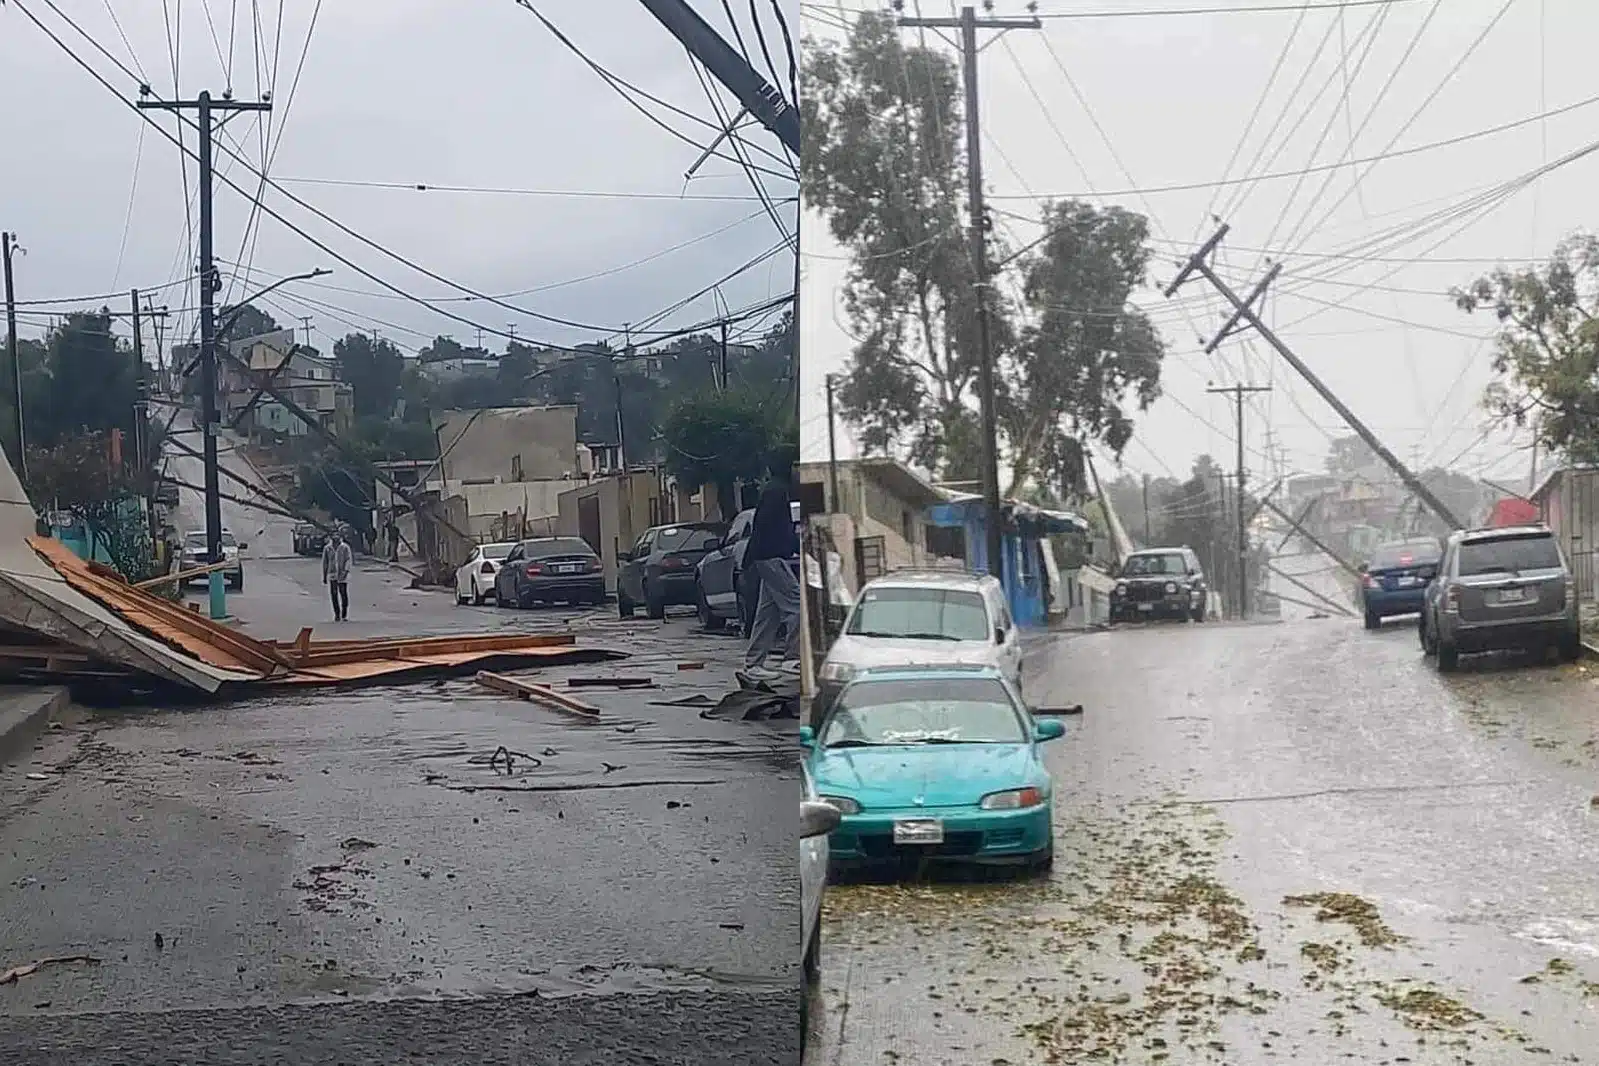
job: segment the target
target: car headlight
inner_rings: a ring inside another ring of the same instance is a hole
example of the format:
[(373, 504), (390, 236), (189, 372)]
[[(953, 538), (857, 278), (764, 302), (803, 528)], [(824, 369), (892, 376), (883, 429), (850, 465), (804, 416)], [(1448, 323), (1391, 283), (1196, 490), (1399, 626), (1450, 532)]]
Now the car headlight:
[(861, 808), (858, 802), (848, 797), (828, 795), (821, 795), (819, 801), (835, 807), (842, 815), (852, 815), (860, 812)]
[(1034, 787), (1023, 788), (992, 793), (984, 796), (980, 802), (980, 807), (985, 810), (1016, 810), (1039, 806), (1044, 802), (1042, 791)]
[(1126, 594), (1127, 586), (1123, 583), (1118, 583), (1112, 591), (1112, 595), (1117, 596), (1122, 596)]
[(1165, 591), (1168, 595), (1175, 594), (1178, 590), (1177, 585), (1171, 581), (1165, 584)]
[(821, 680), (832, 682), (841, 682), (846, 680), (855, 672), (855, 668), (850, 664), (832, 661), (828, 661), (823, 664), (821, 671)]

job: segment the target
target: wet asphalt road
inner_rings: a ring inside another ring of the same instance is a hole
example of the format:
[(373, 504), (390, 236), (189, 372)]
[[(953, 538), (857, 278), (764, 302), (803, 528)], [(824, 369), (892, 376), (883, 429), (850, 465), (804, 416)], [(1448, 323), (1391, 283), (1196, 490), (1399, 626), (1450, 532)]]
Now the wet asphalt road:
[(1330, 1063), (1503, 1064), (1599, 1061), (1599, 664), (1561, 667), (1469, 659), (1462, 674), (1443, 679), (1423, 663), (1409, 619), (1368, 635), (1357, 621), (1330, 618), (1266, 624), (1173, 625), (1046, 638), (1029, 656), (1028, 697), (1039, 706), (1081, 702), (1087, 710), (1048, 751), (1056, 782), (1057, 866), (1047, 879), (974, 884), (936, 871), (918, 883), (830, 886), (820, 1008), (807, 1061), (815, 1066), (1064, 1063)]
[[(561, 685), (567, 675), (650, 675), (656, 689), (583, 691), (604, 712), (596, 724), (498, 696), (467, 681), (268, 698), (203, 709), (141, 711), (73, 720), (47, 736), (31, 763), (0, 774), (0, 970), (52, 956), (87, 954), (99, 961), (54, 963), (0, 988), (0, 1061), (65, 1062), (795, 1063), (798, 920), (792, 825), (797, 786), (790, 724), (731, 723), (700, 718), (698, 708), (655, 703), (728, 691), (740, 641), (701, 633), (680, 613), (661, 623), (570, 612), (457, 608), (447, 593), (408, 591), (404, 573), (365, 563), (352, 580), (352, 622), (329, 622), (315, 560), (256, 559), (229, 609), (249, 632), (283, 638), (312, 623), (319, 637), (574, 627), (582, 640), (630, 652), (619, 663), (546, 670), (540, 679)], [(487, 760), (502, 746), (514, 755), (512, 770)]]

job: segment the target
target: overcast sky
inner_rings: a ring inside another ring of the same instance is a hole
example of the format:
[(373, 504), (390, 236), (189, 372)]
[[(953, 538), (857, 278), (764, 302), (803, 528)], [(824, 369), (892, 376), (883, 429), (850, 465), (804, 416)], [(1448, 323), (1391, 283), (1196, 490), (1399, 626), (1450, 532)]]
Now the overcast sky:
[[(720, 287), (723, 305), (737, 310), (793, 290), (794, 256), (735, 159), (711, 159), (686, 183), (699, 149), (663, 130), (631, 105), (515, 0), (340, 0), (54, 0), (109, 56), (99, 52), (41, 0), (0, 5), (0, 137), (0, 227), (18, 233), (17, 296), (20, 301), (56, 300), (142, 288), (175, 310), (193, 304), (193, 285), (171, 284), (193, 272), (180, 151), (127, 106), (145, 77), (157, 98), (194, 98), (202, 89), (252, 100), (275, 84), (270, 174), (291, 192), (366, 238), (463, 287), (507, 299), (518, 311), (463, 297), (462, 290), (409, 269), (268, 188), (265, 203), (330, 248), (387, 281), (437, 304), (433, 310), (394, 295), (268, 217), (241, 256), (251, 215), (249, 198), (225, 184), (224, 175), (253, 194), (259, 181), (228, 154), (236, 150), (258, 169), (262, 159), (260, 116), (235, 115), (218, 147), (216, 251), (224, 277), (255, 271), (228, 290), (235, 299), (287, 274), (331, 267), (331, 277), (287, 285), (261, 304), (283, 323), (310, 315), (321, 347), (352, 329), (373, 330), (411, 351), (441, 332), (474, 344), (477, 326), (564, 344), (595, 340), (651, 318), (775, 247), (778, 252)], [(683, 47), (639, 4), (630, 0), (565, 3), (535, 5), (592, 59), (639, 88), (711, 124), (715, 113)], [(758, 127), (745, 131), (755, 163), (792, 176), (776, 139)], [(789, 66), (773, 4), (762, 0), (761, 24), (786, 96)], [(642, 106), (702, 146), (716, 135), (705, 124), (643, 99)], [(709, 293), (660, 320), (659, 331), (716, 317), (717, 297)], [(793, 178), (764, 177), (779, 219), (793, 233), (796, 188)], [(354, 187), (343, 181), (550, 191), (550, 196)], [(39, 336), (53, 313), (81, 304), (26, 305), (18, 333)], [(25, 7), (113, 84), (109, 92), (25, 16)], [(697, 9), (731, 38), (720, 4), (696, 0)], [(780, 0), (790, 28), (798, 34), (798, 0)], [(171, 320), (167, 338), (195, 329), (188, 314)], [(741, 31), (764, 72), (746, 7)], [(538, 319), (538, 313), (596, 328), (570, 328)]]
[[(1295, 26), (1297, 12), (1134, 16), (1136, 9), (1265, 5), (1279, 0), (1042, 0), (1043, 31), (1011, 31), (981, 54), (984, 167), (1001, 237), (1015, 244), (1037, 237), (1038, 198), (1070, 195), (1150, 214), (1160, 260), (1151, 280), (1163, 285), (1174, 273), (1171, 262), (1211, 233), (1210, 212), (1223, 212), (1232, 227), (1218, 270), (1243, 293), (1264, 268), (1256, 249), (1288, 250), (1266, 320), (1396, 452), (1422, 464), (1446, 463), (1522, 486), (1530, 466), (1525, 435), (1484, 432), (1481, 391), (1490, 378), (1489, 321), (1456, 311), (1442, 293), (1501, 261), (1543, 256), (1568, 232), (1593, 224), (1592, 194), (1599, 154), (1562, 166), (1487, 210), (1465, 210), (1468, 199), (1586, 145), (1594, 138), (1599, 102), (1507, 131), (1339, 171), (1318, 200), (1325, 174), (1266, 179), (1254, 185), (1162, 192), (1159, 188), (1219, 181)], [(1599, 6), (1588, 0), (1408, 0), (1315, 10), (1307, 13), (1230, 176), (1239, 177), (1365, 159), (1516, 122), (1599, 95), (1599, 72), (1586, 55), (1599, 30)], [(1141, 423), (1124, 465), (1135, 472), (1186, 474), (1194, 454), (1205, 450), (1231, 466), (1234, 435), (1229, 401), (1204, 389), (1242, 379), (1275, 387), (1250, 409), (1246, 436), (1256, 477), (1263, 469), (1268, 429), (1289, 470), (1320, 468), (1329, 433), (1345, 433), (1336, 414), (1263, 343), (1233, 341), (1208, 358), (1194, 339), (1215, 332), (1221, 301), (1200, 279), (1166, 302), (1154, 290), (1137, 299), (1153, 313), (1169, 345), (1163, 398)], [(823, 374), (842, 368), (851, 344), (836, 297), (846, 267), (819, 217), (802, 221), (803, 445), (811, 458), (826, 457)], [(1408, 237), (1367, 252), (1385, 260), (1316, 257), (1352, 250), (1368, 237), (1409, 225)], [(836, 34), (839, 4), (803, 5), (807, 34)], [(1266, 135), (1308, 68), (1297, 104), (1269, 142)], [(924, 0), (922, 14), (950, 14), (949, 4)], [(1024, 5), (999, 3), (994, 15), (1024, 15)], [(850, 433), (839, 432), (840, 450), (854, 454)], [(1346, 114), (1341, 70), (1351, 74)], [(1423, 218), (1459, 207), (1426, 227)], [(1114, 17), (1061, 17), (1115, 11)]]

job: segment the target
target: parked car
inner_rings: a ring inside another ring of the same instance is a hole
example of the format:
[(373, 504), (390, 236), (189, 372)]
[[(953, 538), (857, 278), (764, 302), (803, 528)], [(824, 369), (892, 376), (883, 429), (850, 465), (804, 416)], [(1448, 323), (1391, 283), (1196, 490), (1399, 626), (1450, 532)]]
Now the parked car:
[(319, 556), (326, 545), (327, 535), (316, 526), (310, 523), (298, 523), (292, 529), (292, 543), (294, 554), (301, 556)]
[(721, 523), (685, 523), (652, 527), (642, 534), (631, 550), (618, 555), (617, 590), (618, 611), (621, 617), (631, 617), (639, 604), (645, 605), (649, 618), (663, 619), (666, 607), (673, 605), (695, 605), (697, 600), (696, 568), (704, 556), (718, 548), (728, 527)]
[(510, 550), (499, 565), (493, 586), (496, 605), (526, 608), (540, 602), (556, 602), (602, 604), (606, 598), (602, 561), (583, 539), (572, 537), (542, 537), (521, 541)]
[(1424, 603), (1426, 587), (1436, 574), (1443, 550), (1435, 538), (1418, 538), (1388, 542), (1378, 546), (1362, 569), (1360, 595), (1366, 630), (1379, 629), (1385, 618), (1420, 613)]
[(882, 666), (973, 664), (992, 666), (1020, 690), (1021, 653), (1019, 637), (1001, 585), (993, 576), (955, 571), (898, 572), (871, 580), (863, 588), (819, 670), (813, 715), (823, 712), (857, 673), (866, 668)]
[(1138, 550), (1127, 557), (1115, 575), (1116, 583), (1110, 595), (1110, 618), (1111, 622), (1171, 618), (1201, 622), (1205, 621), (1208, 604), (1208, 586), (1198, 556), (1188, 546)]
[[(727, 529), (719, 546), (704, 555), (695, 569), (695, 604), (701, 624), (711, 630), (721, 629), (728, 621), (737, 620), (744, 634), (748, 636), (758, 601), (759, 587), (753, 572), (745, 569), (744, 558), (753, 524), (754, 512), (753, 508), (739, 512)], [(798, 580), (801, 571), (798, 557), (790, 562)]]
[(804, 1050), (809, 1023), (809, 1004), (815, 993), (820, 976), (821, 920), (828, 866), (828, 835), (840, 825), (841, 813), (837, 807), (819, 800), (809, 774), (802, 766), (801, 836), (799, 847), (799, 861), (802, 896), (802, 975), (800, 1032), (801, 1054)]
[[(230, 530), (224, 528), (220, 534), (223, 562), (231, 564), (222, 571), (228, 589), (241, 592), (244, 587), (244, 570), (241, 552), (248, 545), (238, 541)], [(207, 533), (202, 530), (190, 532), (185, 535), (179, 570), (190, 570), (205, 566), (209, 563)], [(209, 583), (208, 575), (199, 575), (180, 582), (185, 588), (192, 583), (204, 585)]]
[(500, 542), (475, 546), (469, 559), (456, 570), (454, 580), (457, 605), (482, 604), (494, 595), (495, 577), (504, 559), (517, 546), (515, 542)]
[(838, 808), (842, 819), (829, 838), (829, 865), (836, 870), (882, 863), (919, 865), (927, 859), (949, 859), (988, 865), (1018, 865), (1035, 870), (1049, 869), (1053, 861), (1052, 781), (1041, 755), (1041, 745), (1064, 734), (1060, 719), (1035, 719), (1007, 675), (993, 666), (947, 667), (882, 667), (861, 672), (848, 684), (816, 725), (799, 729), (806, 764), (820, 799)]
[(1546, 526), (1460, 530), (1449, 536), (1435, 579), (1427, 586), (1419, 630), (1424, 653), (1435, 657), (1440, 671), (1455, 670), (1460, 655), (1498, 650), (1556, 648), (1566, 662), (1580, 659), (1582, 649), (1574, 578), (1555, 536)]

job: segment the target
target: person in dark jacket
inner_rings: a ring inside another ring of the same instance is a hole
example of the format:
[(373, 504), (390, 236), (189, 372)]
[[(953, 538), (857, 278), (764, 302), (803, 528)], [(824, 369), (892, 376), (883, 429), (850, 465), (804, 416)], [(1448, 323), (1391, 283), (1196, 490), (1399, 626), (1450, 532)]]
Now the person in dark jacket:
[(783, 640), (782, 659), (797, 661), (799, 650), (801, 589), (790, 562), (799, 556), (800, 546), (792, 515), (789, 487), (785, 480), (774, 480), (765, 487), (756, 506), (750, 541), (746, 549), (745, 562), (758, 580), (760, 590), (746, 652), (746, 674), (759, 679), (767, 678), (766, 660), (776, 652), (780, 632)]

